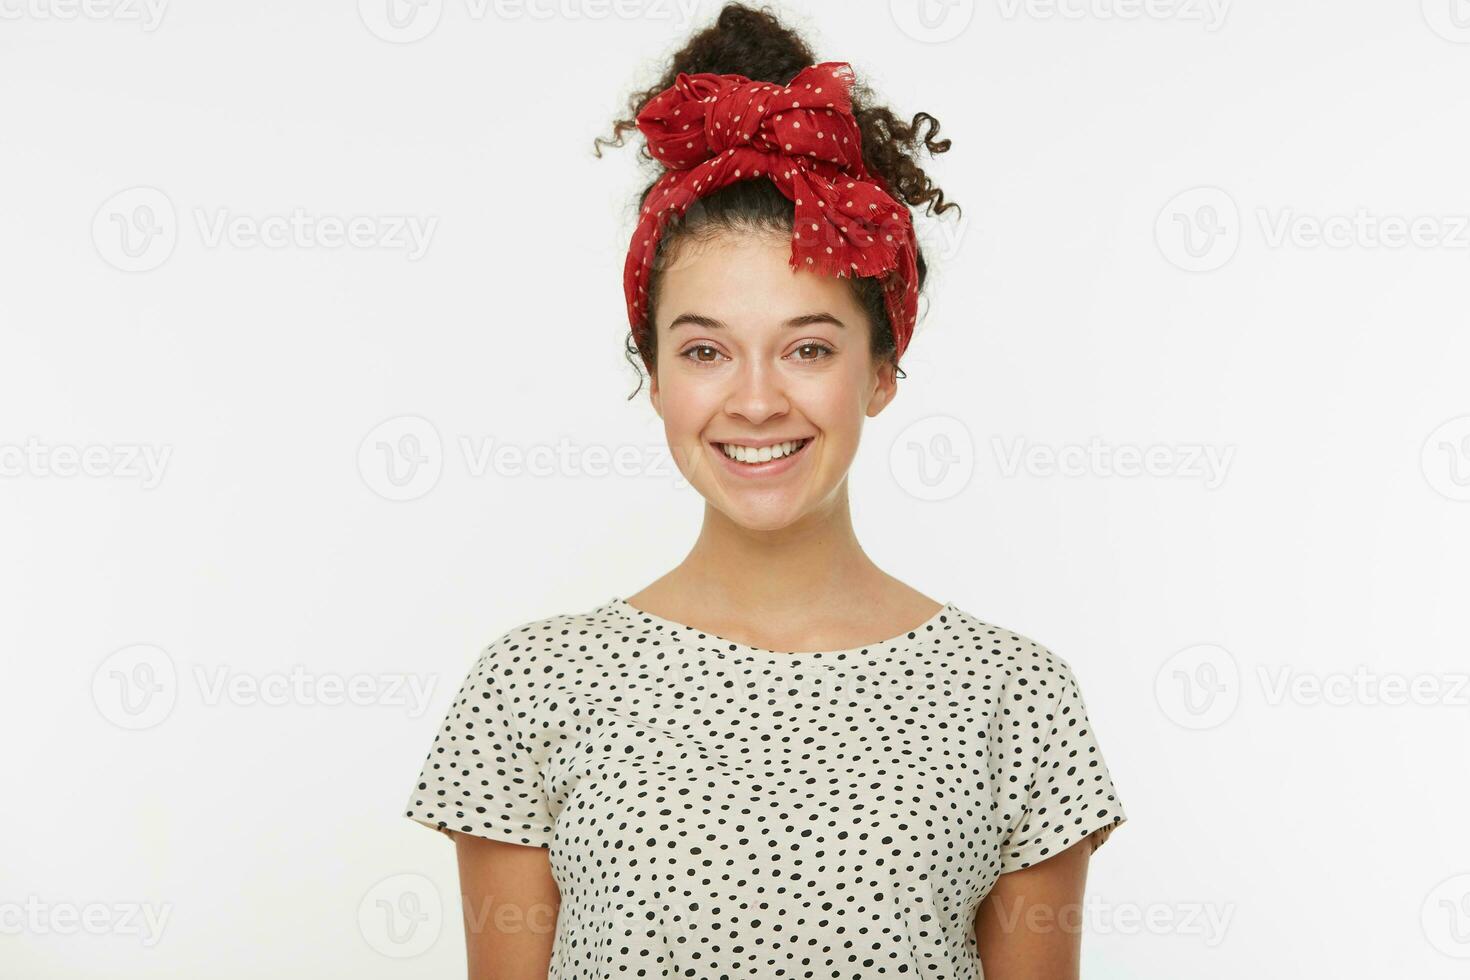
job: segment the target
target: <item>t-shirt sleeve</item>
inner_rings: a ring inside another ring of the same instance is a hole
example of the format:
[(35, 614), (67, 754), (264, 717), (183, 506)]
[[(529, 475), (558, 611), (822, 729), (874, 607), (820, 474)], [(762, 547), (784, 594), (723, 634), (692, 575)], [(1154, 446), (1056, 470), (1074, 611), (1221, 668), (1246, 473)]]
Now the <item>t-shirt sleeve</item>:
[(526, 741), (526, 732), (533, 730), (535, 700), (503, 659), (499, 640), (481, 653), (459, 690), (433, 742), (407, 805), (407, 817), (432, 828), (527, 845), (549, 847), (555, 823), (544, 786), (539, 756)]
[(1090, 722), (1079, 685), (1068, 665), (1059, 658), (1047, 654), (1048, 669), (1012, 679), (1010, 709), (1017, 718), (1028, 718), (1032, 736), (1013, 747), (1022, 754), (1015, 764), (1030, 775), (1017, 821), (1000, 851), (1000, 874), (1029, 867), (1093, 834), (1092, 850), (1096, 850), (1126, 818)]

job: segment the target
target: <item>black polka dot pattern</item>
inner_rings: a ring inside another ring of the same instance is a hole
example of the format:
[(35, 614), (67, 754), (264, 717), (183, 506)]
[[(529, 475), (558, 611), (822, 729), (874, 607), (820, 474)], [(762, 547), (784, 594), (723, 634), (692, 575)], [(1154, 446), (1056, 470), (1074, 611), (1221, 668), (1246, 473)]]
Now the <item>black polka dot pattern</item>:
[(588, 612), (550, 617), (516, 627), (484, 650), (454, 700), (408, 802), (407, 816), (430, 827), (547, 848), (562, 899), (549, 980), (584, 980), (612, 976), (663, 978), (977, 978), (981, 975), (972, 926), (977, 906), (1001, 874), (1028, 867), (1098, 831), (1097, 844), (1126, 819), (1090, 725), (1080, 689), (1067, 663), (1030, 639), (980, 621), (950, 603), (915, 630), (883, 642), (848, 650), (786, 653), (745, 645), (652, 615), (617, 597)]

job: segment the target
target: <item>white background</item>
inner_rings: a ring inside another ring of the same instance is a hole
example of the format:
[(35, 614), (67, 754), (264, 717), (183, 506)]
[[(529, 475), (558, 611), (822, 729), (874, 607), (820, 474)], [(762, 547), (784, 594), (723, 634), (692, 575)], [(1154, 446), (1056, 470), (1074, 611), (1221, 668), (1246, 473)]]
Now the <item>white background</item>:
[[(622, 261), (640, 174), (631, 144), (596, 160), (591, 143), (716, 5), (431, 1), (395, 28), (382, 1), (169, 3), (160, 11), (108, 1), (0, 0), (0, 640), (1, 644), (0, 973), (7, 977), (451, 977), (464, 971), (457, 909), (452, 845), (401, 816), (407, 794), (443, 714), (480, 646), (519, 623), (631, 594), (681, 559), (697, 530), (703, 502), (676, 478), (657, 419), (623, 359)], [(920, 590), (1045, 643), (1076, 670), (1130, 820), (1093, 859), (1084, 977), (1461, 977), (1470, 964), (1469, 693), (1466, 634), (1470, 529), (1469, 183), (1470, 4), (1418, 1), (1000, 0), (855, 4), (783, 4), (824, 60), (849, 60), (900, 115), (931, 111), (954, 146), (931, 170), (965, 215), (921, 222), (934, 274), (897, 403), (870, 424), (850, 481), (860, 538), (879, 563)], [(264, 246), (247, 237), (298, 210), (313, 234)], [(412, 220), (432, 230), (415, 254), (393, 228)], [(355, 218), (363, 244), (336, 245), (329, 224)], [(1151, 472), (1127, 474), (1128, 454), (1153, 449)], [(623, 451), (633, 464), (606, 473), (596, 454)]]

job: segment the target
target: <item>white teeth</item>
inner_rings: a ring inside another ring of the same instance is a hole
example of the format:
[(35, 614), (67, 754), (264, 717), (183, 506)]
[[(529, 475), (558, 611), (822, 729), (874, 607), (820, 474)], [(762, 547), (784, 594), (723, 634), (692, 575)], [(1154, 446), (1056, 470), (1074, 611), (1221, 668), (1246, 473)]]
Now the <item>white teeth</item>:
[(764, 462), (790, 454), (803, 446), (807, 439), (784, 442), (771, 446), (756, 448), (730, 444), (720, 444), (722, 451), (730, 458), (740, 462), (749, 463)]

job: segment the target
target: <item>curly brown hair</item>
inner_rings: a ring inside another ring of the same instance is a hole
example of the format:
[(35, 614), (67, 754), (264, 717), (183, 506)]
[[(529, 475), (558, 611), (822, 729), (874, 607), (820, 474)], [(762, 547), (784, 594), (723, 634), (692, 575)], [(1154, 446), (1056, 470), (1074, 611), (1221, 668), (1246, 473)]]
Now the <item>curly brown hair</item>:
[[(672, 57), (661, 79), (652, 87), (629, 96), (627, 115), (615, 121), (611, 139), (594, 138), (594, 154), (601, 159), (601, 145), (623, 147), (627, 131), (637, 132), (636, 116), (653, 97), (673, 85), (680, 73), (739, 74), (756, 81), (787, 85), (801, 70), (818, 62), (806, 41), (767, 8), (728, 1), (711, 25), (695, 33)], [(932, 156), (950, 150), (950, 139), (936, 140), (940, 126), (936, 117), (920, 111), (907, 124), (886, 107), (875, 103), (872, 91), (858, 80), (850, 88), (853, 115), (861, 132), (863, 159), (868, 170), (897, 201), (938, 214), (958, 208), (915, 162), (920, 145)], [(658, 242), (644, 326), (651, 327), (662, 271), (681, 240), (701, 241), (726, 230), (767, 231), (790, 238), (795, 206), (768, 180), (742, 180), (702, 197), (682, 215), (671, 215)], [(870, 322), (874, 362), (895, 359), (896, 344), (877, 277), (855, 277), (848, 280)], [(655, 329), (628, 330), (624, 355), (637, 372), (640, 364), (652, 375), (657, 359), (657, 337)], [(644, 142), (637, 157), (661, 173), (662, 169)], [(922, 290), (928, 268), (920, 247), (917, 258), (918, 288)], [(637, 197), (639, 209), (654, 186), (652, 179)]]

